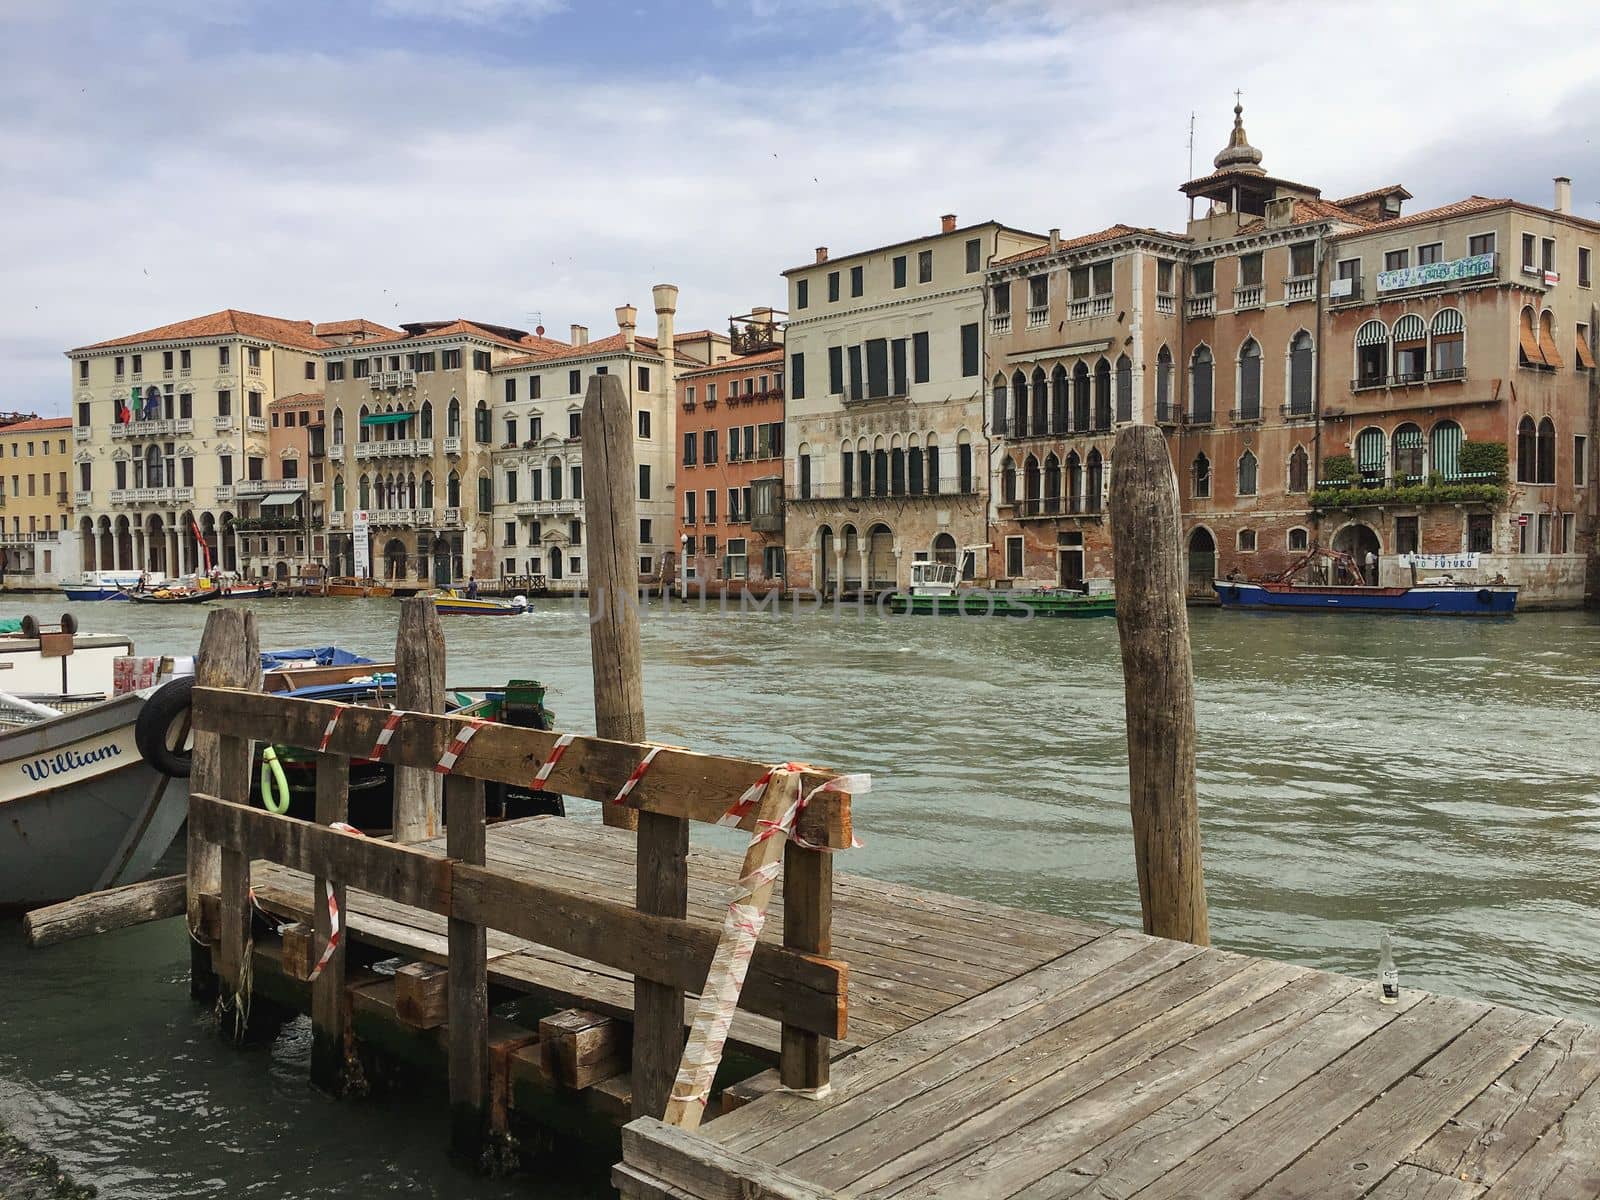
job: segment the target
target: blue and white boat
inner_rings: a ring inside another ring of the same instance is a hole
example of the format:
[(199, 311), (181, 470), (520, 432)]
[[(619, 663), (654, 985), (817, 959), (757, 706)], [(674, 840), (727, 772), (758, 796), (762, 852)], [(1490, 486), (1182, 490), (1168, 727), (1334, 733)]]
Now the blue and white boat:
[(137, 587), (142, 577), (146, 579), (146, 585), (153, 588), (161, 579), (139, 571), (104, 570), (86, 572), (80, 579), (63, 582), (62, 588), (68, 600), (77, 602), (128, 599), (127, 593)]
[[(1221, 607), (1258, 610), (1376, 612), (1450, 616), (1504, 617), (1514, 614), (1519, 589), (1498, 579), (1485, 583), (1457, 581), (1453, 571), (1478, 571), (1478, 555), (1403, 555), (1397, 565), (1411, 571), (1413, 583), (1402, 586), (1370, 586), (1354, 558), (1349, 554), (1312, 547), (1304, 556), (1278, 575), (1263, 580), (1217, 579), (1212, 584)], [(1293, 577), (1315, 566), (1319, 578), (1299, 582)], [(1451, 572), (1432, 579), (1421, 579), (1418, 572), (1429, 569)]]

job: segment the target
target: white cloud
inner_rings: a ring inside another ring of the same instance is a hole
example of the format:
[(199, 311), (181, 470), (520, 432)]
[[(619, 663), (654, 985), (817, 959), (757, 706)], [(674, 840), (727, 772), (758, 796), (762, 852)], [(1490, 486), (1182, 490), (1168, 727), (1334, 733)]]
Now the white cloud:
[(455, 21), (478, 25), (496, 25), (508, 22), (539, 20), (565, 8), (564, 0), (374, 0), (375, 15), (434, 21)]

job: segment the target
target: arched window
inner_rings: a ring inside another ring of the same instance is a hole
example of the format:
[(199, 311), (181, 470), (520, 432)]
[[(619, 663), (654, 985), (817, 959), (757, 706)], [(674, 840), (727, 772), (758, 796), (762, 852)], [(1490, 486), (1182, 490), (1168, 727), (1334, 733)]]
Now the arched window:
[(1024, 464), (1024, 512), (1029, 515), (1036, 515), (1040, 512), (1041, 504), (1040, 488), (1041, 482), (1040, 465), (1036, 457), (1030, 454)]
[(1524, 416), (1519, 423), (1517, 437), (1517, 482), (1522, 483), (1537, 483), (1537, 431), (1535, 423), (1530, 416)]
[(1421, 317), (1413, 313), (1402, 315), (1396, 322), (1392, 330), (1395, 384), (1407, 384), (1421, 382), (1425, 376), (1427, 361), (1426, 327)]
[(1255, 339), (1249, 338), (1241, 347), (1238, 366), (1239, 374), (1239, 406), (1236, 418), (1241, 421), (1256, 421), (1261, 419), (1261, 349)]
[(491, 478), (487, 471), (480, 471), (477, 483), (477, 505), (479, 513), (489, 513), (493, 508), (492, 485)]
[(942, 532), (933, 539), (932, 548), (934, 561), (955, 565), (957, 560), (957, 544), (955, 539), (950, 533)]
[(154, 488), (163, 487), (163, 462), (160, 446), (156, 444), (150, 444), (146, 451), (146, 486)]
[(344, 442), (344, 420), (341, 408), (336, 407), (333, 411), (332, 430), (332, 444), (341, 446)]
[[(906, 455), (907, 489), (910, 494), (915, 495), (925, 494), (924, 454), (922, 447), (914, 444), (907, 448)], [(803, 464), (808, 460), (802, 448), (798, 461)]]
[(1459, 424), (1452, 420), (1442, 420), (1433, 427), (1430, 436), (1429, 455), (1432, 472), (1440, 476), (1447, 482), (1458, 479), (1460, 475), (1459, 454), (1463, 439), (1463, 432)]
[(1237, 461), (1237, 496), (1253, 496), (1257, 494), (1258, 472), (1258, 462), (1252, 451), (1246, 450)]
[(890, 487), (891, 494), (897, 496), (904, 495), (906, 490), (906, 470), (905, 451), (900, 445), (895, 445), (890, 451), (889, 469)]
[(1312, 413), (1313, 379), (1313, 339), (1308, 332), (1301, 330), (1293, 338), (1290, 345), (1289, 380), (1289, 411), (1291, 416), (1308, 416)]
[(1049, 397), (1046, 377), (1042, 368), (1036, 367), (1031, 378), (1032, 407), (1031, 420), (1031, 427), (1036, 435), (1043, 435), (1049, 428)]
[(546, 465), (546, 475), (549, 499), (555, 501), (563, 498), (563, 465), (560, 458), (551, 456)]
[(405, 490), (404, 495), (406, 507), (413, 509), (417, 508), (417, 494), (416, 477), (414, 472), (408, 472), (405, 483)]
[(1369, 320), (1358, 329), (1355, 340), (1356, 362), (1356, 388), (1382, 387), (1386, 382), (1388, 367), (1388, 329), (1382, 320)]
[(483, 400), (478, 400), (474, 412), (474, 441), (479, 445), (489, 444), (492, 440), (491, 412)]
[(1192, 483), (1192, 493), (1195, 498), (1208, 498), (1211, 494), (1211, 476), (1210, 461), (1203, 452), (1198, 454), (1193, 461), (1191, 469)]
[(336, 475), (333, 482), (333, 511), (342, 513), (345, 509), (345, 484), (342, 475)]
[(1066, 433), (1069, 427), (1070, 397), (1069, 377), (1064, 367), (1058, 364), (1052, 373), (1051, 402), (1051, 431), (1057, 434)]
[(1009, 430), (1007, 400), (1007, 390), (1004, 375), (996, 374), (992, 387), (992, 415), (991, 419), (992, 433), (1004, 435)]
[(1537, 481), (1542, 484), (1555, 484), (1556, 434), (1555, 424), (1548, 416), (1539, 422), (1537, 437)]
[(1001, 481), (1002, 502), (1009, 505), (1014, 505), (1016, 501), (1016, 468), (1009, 455), (1002, 464)]
[(1133, 390), (1130, 358), (1122, 354), (1116, 362), (1115, 375), (1116, 419), (1120, 422), (1130, 422), (1134, 419), (1133, 408)]
[(1065, 478), (1066, 511), (1070, 513), (1078, 513), (1083, 511), (1082, 493), (1083, 475), (1081, 461), (1076, 451), (1067, 454)]
[(459, 474), (452, 469), (447, 480), (446, 508), (459, 508), (461, 504), (461, 487)]
[(1072, 430), (1078, 432), (1083, 432), (1089, 430), (1092, 402), (1090, 373), (1086, 364), (1079, 362), (1074, 369), (1073, 378), (1073, 413)]
[(1056, 513), (1060, 511), (1061, 475), (1060, 462), (1053, 451), (1045, 459), (1043, 474), (1043, 504), (1045, 513)]
[(1026, 376), (1018, 369), (1011, 378), (1012, 398), (1013, 428), (1014, 435), (1020, 438), (1029, 436), (1028, 401)]
[(1520, 314), (1519, 364), (1525, 366), (1545, 366), (1539, 343), (1534, 310), (1530, 307), (1524, 307)]
[(1156, 419), (1159, 424), (1174, 420), (1172, 400), (1172, 377), (1173, 361), (1170, 349), (1163, 344), (1158, 351), (1156, 362)]
[(1361, 484), (1365, 486), (1383, 486), (1387, 473), (1387, 441), (1383, 431), (1375, 427), (1368, 427), (1359, 433), (1356, 440), (1356, 462)]
[(888, 494), (888, 458), (886, 450), (880, 446), (872, 455), (873, 483), (872, 494), (880, 497)]
[(434, 491), (431, 473), (425, 471), (421, 478), (420, 491), (420, 506), (425, 509), (431, 509), (434, 503)]
[(1307, 529), (1303, 527), (1293, 527), (1287, 531), (1287, 541), (1288, 549), (1292, 552), (1306, 551), (1309, 547), (1309, 534)]
[(1436, 381), (1464, 378), (1465, 373), (1464, 350), (1464, 321), (1460, 310), (1446, 307), (1434, 315), (1431, 326), (1431, 364), (1432, 378)]
[(369, 411), (366, 405), (361, 405), (358, 416), (358, 441), (364, 443), (370, 441), (370, 427), (366, 421)]
[(452, 396), (447, 411), (447, 421), (446, 436), (459, 438), (461, 433), (461, 418), (459, 401)]
[(1420, 427), (1413, 423), (1408, 422), (1399, 426), (1394, 432), (1392, 443), (1396, 480), (1397, 486), (1424, 482), (1424, 439)]
[(1210, 424), (1213, 420), (1213, 357), (1209, 348), (1200, 345), (1191, 356), (1191, 373), (1189, 419), (1189, 424)]
[(425, 400), (421, 406), (419, 420), (419, 437), (430, 439), (433, 435), (433, 413), (431, 401)]
[(1095, 369), (1095, 384), (1094, 429), (1099, 430), (1109, 430), (1112, 426), (1113, 402), (1112, 391), (1111, 368), (1109, 363), (1104, 357), (1097, 362)]
[(1084, 483), (1084, 504), (1086, 512), (1100, 512), (1102, 505), (1103, 487), (1103, 461), (1099, 449), (1091, 449), (1086, 460)]
[(371, 508), (371, 486), (367, 474), (362, 474), (358, 480), (358, 508), (364, 510)]
[(1297, 445), (1289, 458), (1287, 477), (1288, 481), (1288, 492), (1293, 493), (1305, 493), (1308, 489), (1309, 457), (1304, 447)]

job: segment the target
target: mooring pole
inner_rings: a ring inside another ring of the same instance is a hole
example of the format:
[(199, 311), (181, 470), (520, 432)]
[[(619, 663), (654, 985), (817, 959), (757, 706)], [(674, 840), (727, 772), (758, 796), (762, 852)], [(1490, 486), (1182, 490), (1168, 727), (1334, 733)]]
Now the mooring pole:
[[(258, 633), (254, 614), (241, 608), (219, 607), (209, 611), (195, 668), (197, 687), (260, 689), (262, 679)], [(218, 931), (205, 929), (201, 900), (202, 895), (220, 895), (222, 882), (222, 847), (197, 836), (190, 821), (187, 843), (186, 915), (191, 937), (191, 994), (207, 1000), (215, 996), (215, 981), (209, 939)], [(249, 795), (250, 741), (197, 730), (193, 735), (190, 791), (244, 801)]]
[(1131, 811), (1144, 932), (1207, 946), (1209, 935), (1196, 795), (1194, 696), (1176, 479), (1164, 436), (1154, 425), (1133, 425), (1120, 430), (1113, 445), (1110, 507), (1116, 583), (1116, 610), (1124, 673)]
[[(589, 537), (589, 601), (596, 728), (599, 737), (640, 743), (645, 737), (638, 603), (638, 533), (632, 411), (619, 377), (591, 376), (582, 417), (584, 439)], [(633, 1061), (633, 1113), (657, 1117), (664, 1113), (683, 1048), (683, 997), (676, 988), (635, 978)], [(637, 829), (636, 905), (640, 912), (680, 918), (687, 916), (687, 864), (688, 828), (686, 820), (608, 806), (603, 814), (607, 824)]]
[[(423, 596), (402, 600), (395, 652), (396, 675), (396, 706), (402, 710), (438, 714), (444, 709), (446, 653), (442, 629), (432, 600)], [(441, 828), (441, 804), (440, 775), (424, 767), (394, 767), (393, 804), (393, 833), (396, 843), (413, 843), (437, 836)]]

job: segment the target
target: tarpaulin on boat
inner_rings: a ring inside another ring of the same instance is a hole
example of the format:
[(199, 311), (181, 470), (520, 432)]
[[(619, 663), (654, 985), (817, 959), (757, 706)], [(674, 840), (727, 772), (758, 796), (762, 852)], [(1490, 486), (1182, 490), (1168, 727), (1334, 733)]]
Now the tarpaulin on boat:
[(318, 666), (337, 666), (370, 664), (375, 660), (347, 651), (336, 646), (263, 651), (261, 657), (263, 670), (283, 669), (293, 664), (313, 663)]

